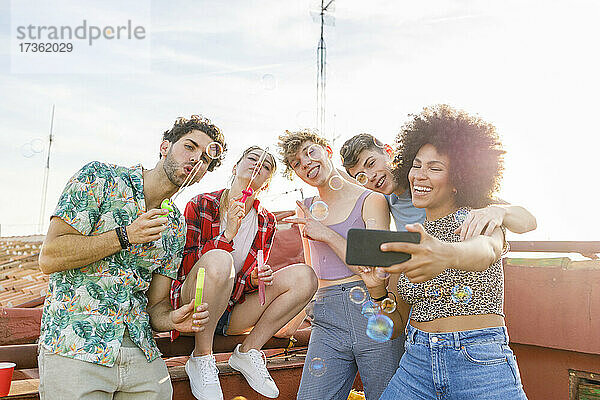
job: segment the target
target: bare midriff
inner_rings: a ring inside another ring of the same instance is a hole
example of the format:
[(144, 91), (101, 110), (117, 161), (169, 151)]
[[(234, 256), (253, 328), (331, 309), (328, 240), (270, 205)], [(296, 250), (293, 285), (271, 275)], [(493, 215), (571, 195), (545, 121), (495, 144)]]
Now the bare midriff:
[(411, 319), (410, 323), (413, 327), (426, 332), (434, 333), (451, 332), (471, 330), (481, 329), (495, 327), (501, 327), (505, 325), (504, 319), (502, 316), (495, 314), (484, 314), (480, 315), (455, 316), (440, 318), (430, 321), (419, 322)]
[(357, 275), (352, 275), (352, 276), (340, 279), (332, 280), (320, 279), (318, 280), (319, 286), (319, 288), (327, 287), (356, 281), (361, 281), (362, 279)]

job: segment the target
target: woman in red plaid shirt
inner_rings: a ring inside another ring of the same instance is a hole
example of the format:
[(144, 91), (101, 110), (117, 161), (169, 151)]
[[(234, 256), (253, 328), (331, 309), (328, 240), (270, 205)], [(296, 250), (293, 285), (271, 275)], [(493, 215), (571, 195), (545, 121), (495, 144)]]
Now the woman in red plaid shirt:
[[(262, 250), (267, 261), (276, 229), (276, 220), (274, 215), (259, 205), (256, 195), (267, 188), (276, 168), (275, 158), (268, 152), (261, 169), (252, 181), (253, 171), (264, 151), (259, 146), (253, 146), (245, 150), (233, 169), (233, 181), (231, 188), (198, 195), (187, 204), (185, 211), (187, 230), (186, 244), (182, 263), (171, 293), (173, 304), (184, 304), (190, 302), (195, 295), (197, 268), (205, 268), (205, 280), (202, 300), (209, 305), (210, 320), (203, 331), (195, 334), (195, 348), (185, 368), (190, 380), (192, 392), (197, 399), (215, 400), (223, 398), (212, 348), (213, 334), (226, 335), (241, 334), (251, 329), (244, 342), (236, 347), (229, 361), (230, 366), (243, 374), (252, 388), (266, 397), (275, 398), (279, 396), (279, 390), (267, 370), (264, 357), (260, 349), (274, 334), (304, 308), (317, 290), (317, 279), (312, 269), (303, 263), (286, 267), (275, 272), (267, 265), (258, 274), (257, 261), (257, 251)], [(261, 307), (257, 288), (259, 279), (265, 283), (266, 303)], [(254, 194), (241, 203), (242, 191), (250, 184)]]

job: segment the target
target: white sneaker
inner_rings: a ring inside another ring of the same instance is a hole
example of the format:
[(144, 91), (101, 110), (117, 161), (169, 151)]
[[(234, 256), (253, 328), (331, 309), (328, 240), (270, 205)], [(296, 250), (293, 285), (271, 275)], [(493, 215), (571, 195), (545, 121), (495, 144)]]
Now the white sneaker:
[(241, 344), (238, 344), (228, 362), (232, 368), (242, 373), (249, 384), (255, 391), (268, 398), (277, 398), (279, 395), (279, 391), (274, 381), (270, 375), (266, 367), (266, 357), (262, 351), (252, 349), (245, 353), (240, 352)]
[(185, 370), (189, 378), (192, 394), (199, 400), (223, 400), (223, 396), (218, 376), (219, 371), (216, 365), (216, 360), (212, 354), (196, 357), (192, 354), (185, 365)]

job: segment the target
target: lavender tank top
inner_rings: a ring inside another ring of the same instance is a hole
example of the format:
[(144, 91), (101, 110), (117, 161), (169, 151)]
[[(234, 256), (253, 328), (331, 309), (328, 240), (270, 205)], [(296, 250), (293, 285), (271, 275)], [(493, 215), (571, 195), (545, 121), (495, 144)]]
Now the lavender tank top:
[[(309, 239), (309, 246), (312, 266), (318, 279), (333, 280), (346, 278), (356, 274), (347, 267), (347, 266), (326, 243)], [(366, 190), (358, 198), (354, 207), (346, 220), (340, 223), (327, 226), (345, 238), (349, 229), (354, 228), (365, 228), (365, 224), (362, 218), (362, 207), (365, 199), (372, 191)], [(303, 199), (304, 204), (308, 207), (313, 203), (314, 197)]]

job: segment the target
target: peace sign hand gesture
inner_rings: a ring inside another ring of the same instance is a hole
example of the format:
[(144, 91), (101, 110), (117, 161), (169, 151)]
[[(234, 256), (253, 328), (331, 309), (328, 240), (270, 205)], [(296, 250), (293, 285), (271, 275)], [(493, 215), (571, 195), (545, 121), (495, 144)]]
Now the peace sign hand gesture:
[(332, 230), (326, 226), (312, 216), (308, 208), (300, 201), (296, 201), (297, 204), (304, 217), (290, 218), (285, 219), (284, 222), (301, 224), (300, 229), (302, 236), (312, 240), (326, 242), (330, 237)]

